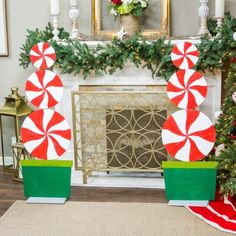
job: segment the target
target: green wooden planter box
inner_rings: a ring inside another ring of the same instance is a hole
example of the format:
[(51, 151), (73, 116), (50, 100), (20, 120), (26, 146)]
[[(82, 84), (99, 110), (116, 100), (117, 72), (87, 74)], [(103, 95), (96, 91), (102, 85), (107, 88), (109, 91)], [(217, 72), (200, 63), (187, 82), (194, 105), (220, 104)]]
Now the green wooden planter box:
[(59, 198), (68, 198), (70, 195), (71, 171), (71, 168), (73, 163), (72, 161), (52, 160), (45, 161), (43, 160), (21, 160), (23, 178), (24, 188), (24, 192), (26, 197), (36, 197)]
[(217, 162), (183, 162), (171, 161), (167, 161), (163, 163), (166, 195), (167, 200), (197, 200), (201, 201), (206, 200), (215, 200), (216, 182), (216, 170)]

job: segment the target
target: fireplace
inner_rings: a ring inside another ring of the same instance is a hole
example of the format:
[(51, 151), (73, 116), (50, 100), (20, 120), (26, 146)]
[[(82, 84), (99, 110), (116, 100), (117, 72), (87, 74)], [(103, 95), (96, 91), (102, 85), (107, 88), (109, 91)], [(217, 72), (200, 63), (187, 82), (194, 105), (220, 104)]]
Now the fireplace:
[[(122, 171), (123, 173), (130, 170), (122, 166), (126, 159), (122, 160), (119, 168), (117, 168), (117, 161), (113, 162), (111, 157), (112, 149), (110, 145), (115, 145), (113, 140), (109, 145), (108, 137), (108, 133), (104, 127), (108, 126), (109, 114), (112, 110), (122, 115), (131, 110), (136, 110), (135, 116), (133, 121), (142, 115), (141, 111), (145, 108), (148, 112), (152, 111), (168, 117), (176, 108), (172, 106), (166, 95), (166, 81), (162, 78), (152, 78), (150, 72), (145, 68), (138, 68), (128, 62), (123, 69), (117, 71), (111, 75), (106, 74), (102, 76), (91, 76), (85, 80), (80, 75), (76, 77), (65, 73), (62, 77), (64, 85), (64, 95), (62, 101), (57, 105), (56, 110), (63, 114), (71, 126), (74, 130), (74, 139), (68, 152), (63, 158), (67, 160), (75, 159), (73, 172), (75, 175), (79, 174), (78, 170), (82, 170), (84, 174), (83, 182), (85, 183), (89, 174), (92, 170), (107, 171)], [(214, 75), (211, 73), (204, 74), (208, 84), (208, 91), (207, 98), (199, 108), (203, 112), (212, 120), (215, 111), (220, 110), (221, 98), (221, 70), (216, 70)], [(156, 166), (156, 162), (151, 161), (147, 169), (142, 164), (148, 161), (144, 153), (139, 164), (132, 159), (132, 163), (127, 163), (128, 167), (133, 166), (132, 171), (144, 172), (148, 174), (149, 168), (154, 167), (152, 171), (162, 171)], [(132, 149), (127, 145), (125, 149), (125, 155), (131, 155), (127, 153), (133, 152), (137, 155), (141, 155), (144, 150), (136, 149)], [(140, 139), (134, 138), (136, 147), (141, 146), (145, 148), (145, 139)], [(128, 103), (132, 105), (131, 101), (138, 101), (139, 107), (133, 108), (128, 107)], [(117, 145), (123, 145), (125, 139), (120, 138)], [(160, 164), (165, 155), (158, 155)], [(94, 104), (94, 99), (101, 103), (100, 107)], [(114, 103), (119, 95), (121, 102)], [(100, 123), (101, 127), (95, 130), (97, 123)], [(72, 176), (72, 181), (78, 182), (77, 178)], [(148, 108), (146, 104), (152, 104), (153, 101), (153, 106)], [(159, 149), (159, 142), (155, 148)], [(125, 138), (128, 143), (129, 136)], [(119, 159), (124, 155), (120, 154)], [(148, 138), (152, 139), (151, 134)], [(126, 103), (126, 109), (123, 108)], [(111, 133), (111, 139), (114, 134)]]

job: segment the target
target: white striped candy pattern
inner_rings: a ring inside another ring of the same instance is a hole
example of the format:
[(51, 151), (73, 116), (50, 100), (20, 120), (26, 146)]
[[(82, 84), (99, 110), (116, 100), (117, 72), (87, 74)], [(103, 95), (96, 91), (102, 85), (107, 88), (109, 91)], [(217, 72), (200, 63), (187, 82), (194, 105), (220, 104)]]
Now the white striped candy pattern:
[(45, 160), (50, 160), (59, 158), (68, 148), (70, 144), (71, 136), (71, 131), (68, 124), (62, 115), (54, 111), (47, 109), (40, 109), (42, 110), (37, 110), (32, 113), (27, 117), (23, 123), (21, 130), (22, 142), (28, 152), (32, 154), (32, 156)]
[(56, 54), (54, 49), (49, 43), (45, 42), (41, 42), (36, 44), (32, 47), (32, 48), (30, 52), (30, 60), (33, 65), (38, 69), (47, 69), (51, 67), (55, 62), (56, 58)]
[(184, 109), (194, 108), (201, 104), (204, 100), (207, 94), (207, 85), (206, 81), (202, 75), (198, 72), (194, 70), (190, 69), (186, 69), (188, 70), (179, 70), (171, 76), (171, 77), (168, 82), (167, 87), (167, 94), (172, 103), (173, 103), (178, 107)]
[(172, 50), (171, 55), (172, 62), (177, 68), (182, 69), (189, 69), (193, 68), (196, 64), (198, 60), (199, 56), (198, 50), (197, 50), (196, 46), (189, 42), (180, 42), (175, 45)]
[(51, 71), (45, 70), (40, 70), (36, 72), (30, 75), (30, 76), (27, 80), (25, 86), (26, 95), (29, 101), (35, 106), (39, 108), (49, 108), (55, 106), (62, 99), (63, 95), (63, 85), (61, 80), (58, 75)]
[(214, 145), (215, 139), (215, 129), (212, 123), (209, 118), (199, 111), (189, 109), (187, 110), (181, 110), (176, 112), (169, 117), (166, 121), (163, 126), (162, 133), (162, 140), (163, 144), (170, 155), (175, 158), (182, 161), (195, 161), (203, 159), (212, 149)]

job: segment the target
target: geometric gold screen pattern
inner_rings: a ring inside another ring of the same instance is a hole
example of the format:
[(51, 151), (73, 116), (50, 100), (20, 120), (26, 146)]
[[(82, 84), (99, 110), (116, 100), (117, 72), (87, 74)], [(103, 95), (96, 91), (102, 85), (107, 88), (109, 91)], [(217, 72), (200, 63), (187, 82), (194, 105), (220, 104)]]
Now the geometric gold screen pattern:
[(166, 153), (160, 139), (161, 129), (166, 119), (166, 110), (154, 110), (151, 108), (139, 108), (137, 107), (133, 109), (131, 108), (116, 110), (108, 110), (106, 113), (106, 129), (107, 151), (107, 168), (132, 169), (160, 169), (162, 160), (166, 160)]
[(94, 171), (110, 171), (161, 172), (161, 165), (163, 160), (167, 160), (167, 154), (161, 140), (161, 129), (167, 117), (175, 109), (168, 100), (165, 86), (135, 86), (137, 87), (117, 86), (110, 87), (102, 86), (80, 86), (80, 90), (72, 93), (73, 126), (74, 140), (75, 169), (83, 171), (84, 183), (87, 183), (87, 177)]

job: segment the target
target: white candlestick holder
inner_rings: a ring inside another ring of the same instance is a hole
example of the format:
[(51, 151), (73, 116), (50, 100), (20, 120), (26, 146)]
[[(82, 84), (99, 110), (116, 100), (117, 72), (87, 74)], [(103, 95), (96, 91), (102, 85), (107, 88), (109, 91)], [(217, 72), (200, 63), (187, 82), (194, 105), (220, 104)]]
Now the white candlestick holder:
[(74, 39), (78, 39), (79, 37), (78, 23), (79, 15), (79, 10), (77, 5), (73, 5), (73, 7), (72, 5), (69, 11), (69, 17), (71, 21), (72, 27), (71, 34), (70, 38), (74, 40)]
[(225, 18), (221, 17), (213, 17), (216, 19), (217, 23), (217, 29), (219, 29), (222, 25), (223, 19)]
[(219, 37), (221, 33), (220, 34), (220, 29), (222, 25), (223, 19), (225, 18), (221, 17), (214, 17), (216, 20), (217, 25), (216, 28), (216, 33), (217, 31), (216, 37)]
[(53, 36), (53, 40), (58, 41), (59, 41), (59, 37), (58, 34), (59, 36), (58, 23), (58, 15), (51, 15), (53, 30), (52, 29)]
[(207, 26), (207, 20), (209, 12), (208, 1), (209, 0), (200, 0), (200, 4), (198, 12), (201, 19), (200, 28), (197, 34), (197, 35), (201, 35), (208, 34), (210, 36), (211, 36)]

